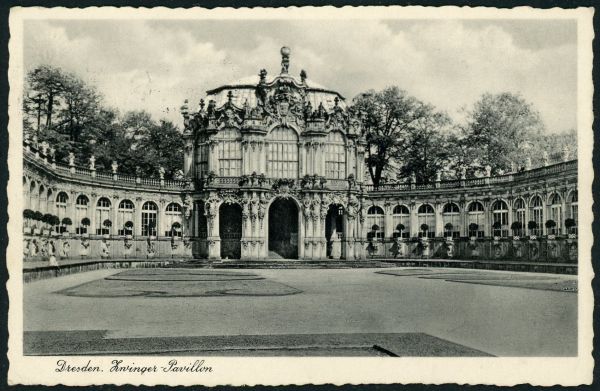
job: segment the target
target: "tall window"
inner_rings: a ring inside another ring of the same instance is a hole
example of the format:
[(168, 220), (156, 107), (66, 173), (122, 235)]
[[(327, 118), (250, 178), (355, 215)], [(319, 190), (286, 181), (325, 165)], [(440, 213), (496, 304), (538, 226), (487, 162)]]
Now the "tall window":
[(442, 213), (443, 220), (444, 226), (444, 235), (451, 237), (456, 238), (460, 237), (460, 210), (458, 206), (454, 203), (449, 203), (444, 206)]
[(543, 232), (542, 229), (544, 223), (543, 220), (543, 205), (542, 200), (540, 196), (535, 196), (531, 199), (530, 206), (530, 217), (532, 222), (533, 220), (536, 224), (536, 228), (531, 230), (530, 229), (530, 233), (534, 235), (539, 235)]
[(555, 222), (556, 226), (550, 229), (550, 234), (558, 234), (561, 228), (563, 219), (562, 214), (562, 200), (560, 196), (555, 192), (549, 199), (549, 218)]
[(55, 204), (57, 217), (60, 219), (60, 224), (55, 227), (57, 232), (63, 232), (67, 229), (62, 224), (63, 218), (67, 217), (67, 208), (68, 196), (65, 192), (61, 192), (57, 195)]
[(299, 151), (297, 134), (293, 129), (285, 127), (279, 127), (272, 130), (268, 136), (269, 144), (268, 167), (268, 173), (270, 177), (279, 178), (298, 178), (298, 161)]
[(469, 203), (468, 209), (467, 220), (469, 235), (469, 237), (484, 237), (485, 233), (483, 225), (485, 221), (484, 215), (485, 209), (482, 203), (477, 201)]
[(171, 203), (167, 205), (165, 213), (165, 224), (162, 225), (165, 229), (165, 236), (169, 236), (182, 237), (182, 208), (179, 204), (175, 203)]
[(383, 239), (385, 234), (385, 225), (384, 212), (382, 208), (378, 206), (371, 206), (367, 211), (367, 226), (369, 230), (368, 237), (373, 238)]
[(117, 219), (118, 235), (133, 235), (134, 225), (135, 220), (134, 215), (135, 207), (133, 202), (127, 199), (120, 201), (117, 213)]
[(521, 198), (517, 198), (519, 199), (516, 199), (513, 205), (513, 221), (522, 223), (521, 224), (522, 228), (525, 228), (527, 223), (525, 215), (526, 211), (525, 201)]
[(78, 234), (87, 234), (87, 225), (84, 224), (84, 219), (89, 221), (88, 212), (88, 208), (89, 200), (87, 196), (83, 195), (79, 195), (76, 200), (76, 206), (75, 204), (76, 210), (76, 220), (75, 224), (77, 225), (76, 232)]
[(208, 170), (209, 146), (206, 142), (198, 144), (196, 151), (196, 175), (200, 177), (206, 177)]
[(157, 236), (157, 230), (158, 220), (157, 216), (158, 212), (158, 206), (153, 202), (150, 201), (143, 204), (142, 209), (142, 236)]
[(30, 208), (35, 211), (39, 211), (39, 198), (37, 193), (36, 184), (33, 180), (30, 185), (29, 191), (30, 203)]
[(326, 140), (326, 177), (332, 179), (346, 179), (346, 161), (344, 135), (339, 132), (335, 131), (329, 133)]
[[(394, 237), (401, 234), (404, 239), (410, 237), (410, 212), (408, 208), (404, 205), (396, 205), (393, 210), (393, 217)], [(404, 228), (401, 233), (398, 229), (398, 224), (403, 224)]]
[(47, 194), (44, 185), (40, 185), (38, 191), (39, 195), (38, 197), (39, 207), (39, 211), (43, 213), (46, 213), (47, 209), (47, 198), (46, 200)]
[[(425, 236), (431, 238), (435, 237), (435, 213), (434, 209), (431, 205), (427, 204), (423, 204), (418, 208), (417, 213), (419, 228), (419, 237)], [(427, 230), (423, 230), (424, 224), (427, 226)]]
[(498, 200), (493, 203), (492, 208), (492, 220), (495, 225), (498, 221), (502, 226), (498, 229), (494, 228), (494, 236), (504, 236), (502, 237), (508, 236), (508, 231), (507, 227), (508, 223), (508, 207), (506, 203), (502, 200)]
[(96, 234), (110, 234), (110, 229), (109, 225), (112, 225), (112, 220), (110, 224), (106, 224), (104, 223), (110, 221), (110, 209), (111, 203), (109, 199), (105, 197), (103, 197), (98, 200), (96, 207)]
[(573, 233), (577, 234), (578, 218), (578, 190), (574, 190), (570, 193), (569, 197), (569, 201), (570, 217), (571, 218), (575, 221), (575, 227), (572, 228), (573, 232)]
[(241, 176), (242, 155), (241, 148), (241, 135), (238, 129), (232, 128), (227, 128), (219, 131), (217, 135), (218, 143), (219, 171), (219, 176), (230, 177)]

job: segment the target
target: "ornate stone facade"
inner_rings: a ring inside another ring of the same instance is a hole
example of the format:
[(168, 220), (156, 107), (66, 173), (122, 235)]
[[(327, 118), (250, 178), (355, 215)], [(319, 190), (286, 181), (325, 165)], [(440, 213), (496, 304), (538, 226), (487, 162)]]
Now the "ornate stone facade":
[[(374, 187), (366, 183), (364, 165), (365, 141), (361, 135), (361, 121), (348, 107), (340, 94), (311, 82), (304, 70), (298, 78), (290, 75), (290, 50), (282, 48), (282, 72), (271, 80), (263, 69), (256, 78), (210, 90), (193, 113), (186, 103), (181, 109), (184, 119), (184, 180), (173, 181), (125, 176), (118, 174), (118, 163), (114, 162), (111, 173), (96, 172), (92, 156), (89, 168), (55, 164), (45, 149), (26, 144), (24, 155), (24, 193), (27, 209), (71, 218), (74, 226), (54, 229), (69, 231), (80, 239), (71, 246), (71, 254), (91, 256), (83, 241), (112, 240), (112, 248), (101, 245), (101, 255), (146, 257), (169, 256), (217, 259), (227, 258), (256, 259), (289, 258), (315, 260), (330, 258), (354, 260), (376, 257), (388, 258), (435, 257), (507, 257), (535, 259), (530, 253), (542, 237), (545, 257), (569, 258), (577, 228), (577, 161), (565, 158), (563, 162), (523, 172), (494, 177), (441, 181), (426, 185), (412, 182)], [(87, 228), (80, 226), (84, 217), (90, 220)], [(113, 223), (107, 227), (102, 225), (107, 219)]]

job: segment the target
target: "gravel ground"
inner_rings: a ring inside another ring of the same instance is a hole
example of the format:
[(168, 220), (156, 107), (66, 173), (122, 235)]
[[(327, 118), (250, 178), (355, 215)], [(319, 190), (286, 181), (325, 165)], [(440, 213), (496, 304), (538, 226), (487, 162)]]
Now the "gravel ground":
[(67, 331), (65, 332), (26, 332), (24, 338), (24, 351), (26, 355), (134, 354), (170, 354), (188, 355), (192, 354), (208, 355), (267, 356), (271, 355), (278, 356), (286, 355), (295, 356), (429, 356), (489, 356), (486, 353), (421, 333), (383, 334), (363, 333), (347, 334), (258, 335), (191, 337), (129, 338), (106, 338), (105, 331)]
[(135, 296), (152, 297), (204, 297), (228, 295), (253, 296), (277, 296), (297, 294), (301, 291), (292, 287), (266, 279), (253, 273), (204, 271), (180, 269), (135, 269), (122, 272), (100, 279), (65, 289), (57, 292), (64, 295), (86, 297), (131, 297)]
[(447, 272), (445, 269), (429, 269), (425, 270), (411, 269), (404, 269), (400, 270), (388, 270), (380, 271), (377, 273), (398, 276), (408, 276), (413, 277), (417, 276), (423, 279), (441, 279), (452, 282), (461, 282), (466, 283), (510, 287), (568, 292), (577, 292), (577, 276), (566, 275), (522, 273), (493, 271), (469, 270)]
[[(379, 333), (384, 334), (422, 333), (497, 356), (565, 356), (577, 354), (577, 295), (565, 292), (450, 282), (443, 279), (425, 279), (415, 275), (400, 278), (378, 273), (383, 269), (243, 270), (265, 279), (256, 281), (210, 282), (216, 284), (269, 282), (273, 286), (291, 287), (302, 293), (280, 296), (223, 295), (192, 297), (153, 297), (137, 296), (115, 297), (86, 297), (65, 295), (58, 292), (103, 279), (124, 271), (106, 269), (32, 282), (24, 285), (24, 331), (70, 331), (105, 330), (105, 339), (139, 339), (217, 336), (341, 334)], [(208, 282), (185, 281), (181, 282), (166, 282), (168, 289), (180, 284), (203, 285)], [(456, 269), (434, 269), (440, 272), (456, 275)], [(515, 275), (529, 276), (539, 274), (514, 272)], [(406, 270), (401, 268), (385, 270)]]

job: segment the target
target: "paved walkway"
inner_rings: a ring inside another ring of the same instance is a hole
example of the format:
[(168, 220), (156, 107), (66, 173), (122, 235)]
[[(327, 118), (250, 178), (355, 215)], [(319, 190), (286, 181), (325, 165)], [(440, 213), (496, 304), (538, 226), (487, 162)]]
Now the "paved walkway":
[[(509, 356), (536, 356), (575, 355), (577, 351), (577, 294), (563, 292), (450, 282), (442, 279), (423, 279), (416, 276), (398, 276), (376, 273), (379, 269), (313, 270), (309, 269), (277, 270), (260, 269), (251, 271), (268, 280), (293, 287), (303, 293), (287, 296), (261, 296), (179, 297), (122, 297), (118, 298), (65, 296), (58, 291), (115, 274), (122, 270), (100, 270), (33, 282), (25, 285), (24, 300), (25, 311), (24, 330), (32, 331), (103, 330), (105, 338), (183, 337), (198, 336), (384, 333), (423, 333), (494, 355)], [(566, 279), (575, 277), (557, 276)]]

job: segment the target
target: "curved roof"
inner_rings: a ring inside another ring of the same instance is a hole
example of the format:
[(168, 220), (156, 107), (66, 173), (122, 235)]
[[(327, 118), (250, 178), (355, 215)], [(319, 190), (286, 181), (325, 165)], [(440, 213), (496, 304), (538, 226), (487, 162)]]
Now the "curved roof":
[[(242, 107), (246, 101), (251, 107), (255, 107), (257, 104), (256, 88), (259, 83), (260, 79), (259, 75), (254, 75), (236, 80), (232, 82), (207, 91), (207, 98), (215, 101), (216, 107), (220, 107), (228, 101), (228, 94), (230, 90), (233, 94), (232, 99), (232, 103), (238, 107)], [(338, 106), (344, 109), (346, 108), (345, 98), (337, 92), (327, 88), (307, 78), (302, 84), (302, 81), (292, 75), (286, 74), (284, 75), (279, 75), (267, 81), (267, 85), (271, 85), (279, 78), (284, 77), (288, 79), (293, 79), (297, 85), (306, 85), (306, 98), (315, 109), (322, 103), (325, 109), (329, 112), (335, 105), (335, 97), (339, 98)]]

